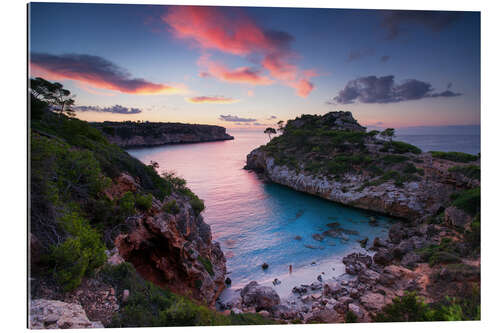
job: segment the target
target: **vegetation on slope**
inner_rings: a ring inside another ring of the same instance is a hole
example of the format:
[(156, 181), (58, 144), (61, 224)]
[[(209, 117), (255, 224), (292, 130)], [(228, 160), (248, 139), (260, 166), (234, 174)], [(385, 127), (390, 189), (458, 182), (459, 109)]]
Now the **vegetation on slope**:
[[(129, 222), (136, 215), (151, 208), (153, 196), (160, 200), (174, 192), (188, 199), (197, 215), (204, 209), (203, 201), (186, 187), (186, 181), (168, 172), (162, 177), (156, 173), (156, 164), (146, 166), (117, 146), (109, 144), (101, 132), (84, 121), (68, 117), (62, 113), (56, 114), (48, 109), (53, 102), (42, 94), (31, 94), (31, 136), (30, 145), (31, 191), (31, 215), (30, 232), (36, 239), (42, 253), (40, 260), (31, 264), (33, 282), (32, 293), (36, 288), (36, 283), (42, 281), (51, 286), (56, 294), (75, 289), (86, 275), (108, 282), (120, 290), (127, 289), (131, 291), (130, 301), (122, 305), (112, 325), (118, 327), (189, 325), (261, 324), (272, 323), (257, 315), (237, 315), (223, 316), (210, 309), (144, 281), (129, 263), (114, 267), (103, 266), (106, 260), (105, 250), (112, 247), (114, 238), (121, 232), (127, 232), (131, 226)], [(104, 192), (122, 172), (128, 173), (141, 184), (141, 191), (127, 192), (119, 198), (110, 199)], [(170, 203), (164, 208), (174, 213), (178, 208), (176, 203)], [(209, 270), (211, 264), (204, 258), (200, 258)]]

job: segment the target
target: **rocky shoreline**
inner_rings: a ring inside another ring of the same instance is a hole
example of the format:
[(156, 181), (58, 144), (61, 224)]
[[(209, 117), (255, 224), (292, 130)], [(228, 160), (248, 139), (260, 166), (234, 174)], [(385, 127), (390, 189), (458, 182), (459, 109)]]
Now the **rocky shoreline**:
[(123, 148), (132, 148), (151, 147), (170, 144), (194, 143), (233, 140), (234, 137), (226, 133), (226, 129), (220, 126), (176, 123), (165, 123), (145, 122), (139, 123), (127, 121), (128, 122), (114, 122), (92, 123), (92, 125), (102, 131), (110, 143), (115, 144)]
[(408, 292), (417, 292), (427, 303), (436, 301), (443, 295), (453, 295), (459, 290), (458, 286), (467, 283), (478, 283), (480, 276), (479, 262), (469, 261), (458, 269), (440, 265), (432, 268), (419, 253), (426, 247), (440, 244), (444, 237), (454, 237), (454, 232), (445, 226), (427, 225), (414, 226), (398, 223), (391, 227), (388, 239), (382, 240), (378, 238), (372, 239), (369, 251), (351, 253), (343, 258), (346, 273), (336, 278), (324, 279), (321, 274), (313, 283), (297, 285), (293, 288), (289, 297), (281, 299), (273, 288), (259, 285), (254, 280), (241, 289), (237, 289), (231, 296), (218, 303), (219, 308), (228, 312), (240, 313), (245, 312), (255, 312), (267, 317), (291, 323), (335, 323), (346, 322), (347, 312), (352, 312), (359, 322), (372, 322), (378, 313), (396, 297), (402, 297)]

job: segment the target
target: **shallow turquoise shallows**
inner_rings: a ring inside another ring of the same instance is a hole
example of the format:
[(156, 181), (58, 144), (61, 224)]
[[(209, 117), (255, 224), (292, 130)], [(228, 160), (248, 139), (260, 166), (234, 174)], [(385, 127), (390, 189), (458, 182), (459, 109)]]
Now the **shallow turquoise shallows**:
[[(282, 283), (274, 287), (284, 296), (294, 285), (313, 282), (320, 274), (327, 278), (344, 273), (341, 257), (354, 250), (362, 250), (357, 240), (368, 237), (370, 246), (374, 237), (386, 236), (389, 225), (392, 221), (386, 217), (374, 215), (362, 210), (353, 209), (309, 195), (297, 192), (280, 185), (265, 183), (259, 179), (255, 173), (244, 170), (246, 155), (253, 149), (268, 141), (268, 136), (259, 132), (231, 132), (236, 140), (207, 143), (172, 145), (158, 147), (129, 150), (130, 154), (147, 164), (152, 160), (160, 163), (160, 171), (173, 170), (186, 179), (190, 188), (200, 197), (205, 200), (206, 209), (203, 214), (205, 221), (211, 225), (214, 239), (219, 241), (226, 256), (229, 274), (235, 287), (241, 286), (253, 279), (268, 285), (277, 277)], [(343, 239), (327, 237), (321, 241), (313, 239), (313, 235), (328, 230), (327, 223), (339, 222), (342, 228), (359, 232), (359, 235), (350, 235)], [(369, 216), (377, 217), (378, 226), (369, 225)], [(265, 262), (270, 266), (265, 271), (260, 267)]]

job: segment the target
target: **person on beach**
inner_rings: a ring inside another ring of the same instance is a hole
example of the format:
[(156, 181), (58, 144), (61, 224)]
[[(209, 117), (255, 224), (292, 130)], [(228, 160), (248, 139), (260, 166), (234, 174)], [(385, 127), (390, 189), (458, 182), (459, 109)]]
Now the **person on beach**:
[(289, 274), (292, 274), (292, 265), (289, 265)]

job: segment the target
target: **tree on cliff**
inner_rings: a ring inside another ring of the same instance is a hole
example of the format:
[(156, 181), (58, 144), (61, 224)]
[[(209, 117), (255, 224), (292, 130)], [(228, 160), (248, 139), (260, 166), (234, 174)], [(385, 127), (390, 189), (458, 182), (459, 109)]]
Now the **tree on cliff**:
[(263, 133), (268, 134), (270, 140), (271, 140), (271, 136), (272, 134), (276, 134), (277, 133), (275, 129), (270, 127), (267, 128), (263, 131), (265, 132)]
[(388, 138), (391, 142), (396, 130), (393, 128), (388, 128), (386, 129), (379, 134), (385, 139), (386, 138)]
[(75, 115), (75, 112), (70, 108), (75, 104), (74, 97), (69, 90), (63, 88), (63, 86), (61, 83), (57, 82), (52, 83), (42, 78), (38, 77), (30, 80), (30, 88), (31, 96), (37, 100), (48, 104), (54, 107), (56, 111), (61, 115), (65, 114), (70, 117)]
[(284, 131), (284, 122), (285, 121), (281, 120), (277, 123), (278, 127), (278, 131), (281, 133), (285, 132)]

